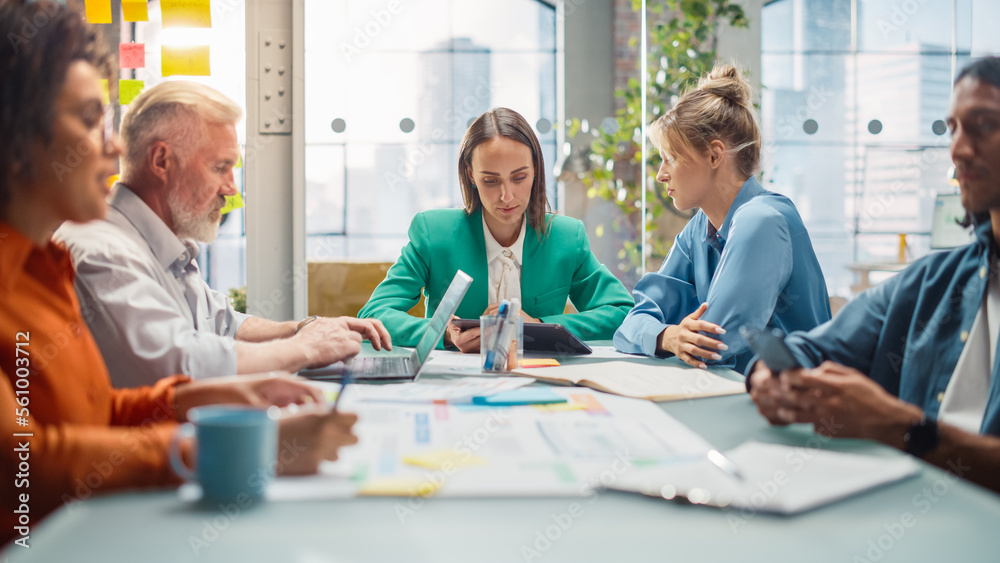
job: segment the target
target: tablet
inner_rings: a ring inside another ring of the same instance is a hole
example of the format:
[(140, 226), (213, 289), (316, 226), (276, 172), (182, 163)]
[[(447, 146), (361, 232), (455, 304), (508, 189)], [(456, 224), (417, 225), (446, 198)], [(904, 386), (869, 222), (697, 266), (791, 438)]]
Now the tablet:
[[(524, 352), (553, 352), (561, 354), (592, 354), (592, 349), (563, 326), (558, 324), (542, 323), (525, 323), (523, 327), (524, 337)], [(481, 322), (477, 319), (453, 319), (452, 322), (462, 330), (479, 327)]]

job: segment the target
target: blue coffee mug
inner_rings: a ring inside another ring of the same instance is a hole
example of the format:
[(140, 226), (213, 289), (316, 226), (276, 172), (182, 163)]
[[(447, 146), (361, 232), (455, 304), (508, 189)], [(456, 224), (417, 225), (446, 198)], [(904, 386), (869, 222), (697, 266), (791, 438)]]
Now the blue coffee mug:
[[(182, 425), (172, 440), (170, 454), (173, 469), (182, 478), (200, 483), (202, 491), (202, 502), (206, 504), (231, 503), (244, 507), (263, 498), (268, 481), (273, 480), (276, 466), (278, 424), (275, 416), (270, 415), (268, 409), (233, 405), (214, 405), (194, 408), (188, 412), (189, 422)], [(180, 441), (187, 437), (195, 437), (197, 441), (194, 471), (185, 466), (180, 455)]]

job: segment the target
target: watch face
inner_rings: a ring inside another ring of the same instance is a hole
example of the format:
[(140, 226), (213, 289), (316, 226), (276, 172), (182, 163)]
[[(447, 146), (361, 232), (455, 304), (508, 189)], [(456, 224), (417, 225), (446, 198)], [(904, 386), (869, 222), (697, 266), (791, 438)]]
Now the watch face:
[(939, 439), (937, 422), (933, 419), (925, 417), (917, 423), (911, 426), (908, 432), (904, 435), (905, 451), (908, 453), (917, 457), (922, 457), (937, 447)]

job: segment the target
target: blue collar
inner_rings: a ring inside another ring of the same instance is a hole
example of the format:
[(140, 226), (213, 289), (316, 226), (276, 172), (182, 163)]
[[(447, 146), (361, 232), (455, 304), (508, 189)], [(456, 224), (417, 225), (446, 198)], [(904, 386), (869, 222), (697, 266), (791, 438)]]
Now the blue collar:
[(721, 228), (716, 230), (711, 221), (707, 221), (707, 229), (705, 241), (710, 244), (714, 245), (717, 237), (723, 245), (727, 239), (731, 225), (733, 216), (740, 207), (755, 197), (766, 192), (755, 177), (751, 176), (744, 182), (729, 209)]

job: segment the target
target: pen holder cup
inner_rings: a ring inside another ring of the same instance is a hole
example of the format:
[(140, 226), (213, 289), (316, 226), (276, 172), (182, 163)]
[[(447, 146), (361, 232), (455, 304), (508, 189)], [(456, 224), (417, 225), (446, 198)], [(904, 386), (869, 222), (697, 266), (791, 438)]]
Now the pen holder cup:
[(504, 318), (494, 315), (480, 317), (481, 338), (480, 343), (481, 366), (484, 372), (508, 372), (522, 363), (523, 357), (523, 319), (519, 316), (512, 318)]

